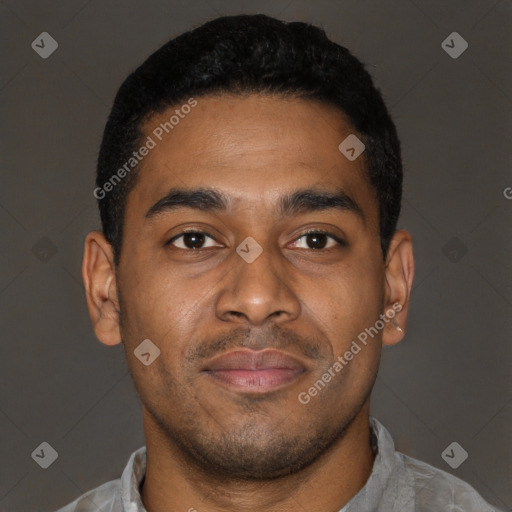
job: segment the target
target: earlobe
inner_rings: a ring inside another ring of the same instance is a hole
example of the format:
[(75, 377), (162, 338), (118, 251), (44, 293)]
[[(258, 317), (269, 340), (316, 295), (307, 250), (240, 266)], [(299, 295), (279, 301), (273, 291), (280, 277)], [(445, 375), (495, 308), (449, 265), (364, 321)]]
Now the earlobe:
[(95, 333), (99, 341), (107, 345), (115, 345), (121, 342), (119, 322), (119, 305), (115, 270), (112, 247), (101, 231), (93, 231), (88, 234), (85, 240), (82, 267), (82, 275), (84, 283), (89, 313)]
[(405, 336), (411, 291), (414, 275), (414, 261), (411, 236), (406, 230), (399, 230), (394, 235), (389, 248), (385, 271), (386, 291), (384, 307), (384, 312), (390, 320), (387, 324), (383, 332), (382, 341), (384, 345), (393, 345), (399, 343)]

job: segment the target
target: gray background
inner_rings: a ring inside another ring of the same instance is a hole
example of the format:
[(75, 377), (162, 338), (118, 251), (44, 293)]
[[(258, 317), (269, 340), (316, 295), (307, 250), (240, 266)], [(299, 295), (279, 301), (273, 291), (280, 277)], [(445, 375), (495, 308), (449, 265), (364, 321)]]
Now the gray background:
[[(93, 194), (95, 161), (102, 131), (113, 97), (123, 78), (166, 40), (217, 15), (262, 12), (289, 20), (309, 21), (323, 26), (331, 38), (346, 46), (365, 63), (382, 90), (401, 135), (406, 173), (401, 226), (413, 234), (417, 269), (407, 338), (398, 346), (385, 348), (371, 411), (391, 431), (398, 449), (469, 481), (488, 501), (503, 509), (512, 509), (512, 410), (510, 373), (512, 320), (511, 223), (512, 202), (503, 193), (512, 183), (510, 155), (512, 95), (512, 1), (284, 1), (86, 1), (48, 2), (0, 0), (0, 32), (3, 44), (0, 89), (2, 132), (0, 207), (1, 252), (0, 291), (1, 330), (0, 387), (0, 509), (14, 512), (49, 511), (67, 503), (89, 489), (119, 476), (131, 452), (144, 443), (140, 406), (126, 366), (121, 345), (110, 349), (97, 342), (90, 327), (80, 273), (83, 240), (87, 232), (99, 226)], [(45, 471), (30, 456), (43, 440), (58, 450), (58, 459)], [(60, 47), (45, 61), (30, 46), (42, 31), (49, 32)], [(458, 469), (449, 468), (440, 454), (454, 440), (470, 454)], [(440, 45), (455, 30), (470, 44), (460, 58), (452, 59)]]

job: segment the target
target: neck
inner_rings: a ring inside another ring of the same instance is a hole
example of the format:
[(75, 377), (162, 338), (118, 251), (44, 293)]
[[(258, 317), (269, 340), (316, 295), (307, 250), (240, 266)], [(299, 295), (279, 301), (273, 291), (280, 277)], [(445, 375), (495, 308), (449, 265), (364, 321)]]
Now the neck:
[(148, 421), (148, 416), (144, 415), (146, 435), (147, 461), (146, 475), (141, 492), (143, 502), (148, 512), (176, 512), (180, 511), (221, 512), (236, 510), (243, 512), (291, 512), (301, 508), (310, 512), (338, 511), (366, 484), (371, 473), (374, 459), (370, 444), (369, 411), (369, 401), (367, 401), (341, 438), (308, 467), (294, 474), (269, 481), (221, 481), (214, 475), (192, 467), (184, 461), (183, 455), (177, 447), (169, 445)]

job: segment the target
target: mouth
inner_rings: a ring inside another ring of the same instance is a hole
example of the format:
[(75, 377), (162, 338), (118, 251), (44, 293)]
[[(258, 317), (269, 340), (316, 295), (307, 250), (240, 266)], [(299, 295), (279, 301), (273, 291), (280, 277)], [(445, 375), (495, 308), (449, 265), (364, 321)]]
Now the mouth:
[(215, 357), (206, 364), (202, 371), (221, 385), (229, 389), (252, 393), (263, 393), (276, 390), (293, 382), (306, 372), (306, 367), (297, 359), (289, 354), (276, 350), (270, 349), (261, 351), (243, 350), (238, 350)]

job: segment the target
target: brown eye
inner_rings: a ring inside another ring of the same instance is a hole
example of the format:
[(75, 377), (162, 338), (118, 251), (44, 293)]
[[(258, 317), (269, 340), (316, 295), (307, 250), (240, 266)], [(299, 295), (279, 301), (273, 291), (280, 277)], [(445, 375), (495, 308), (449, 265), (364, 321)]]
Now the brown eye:
[(172, 245), (178, 249), (189, 250), (198, 250), (208, 248), (216, 245), (204, 245), (207, 239), (214, 241), (213, 237), (207, 233), (202, 231), (187, 231), (181, 233), (177, 235), (167, 242), (167, 245)]
[(305, 233), (298, 238), (294, 245), (296, 247), (300, 240), (304, 239), (304, 245), (298, 248), (317, 250), (330, 249), (336, 246), (346, 246), (345, 242), (336, 236), (331, 233), (316, 230)]

